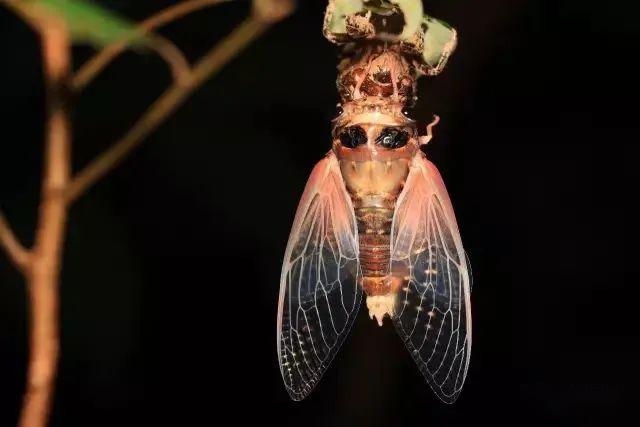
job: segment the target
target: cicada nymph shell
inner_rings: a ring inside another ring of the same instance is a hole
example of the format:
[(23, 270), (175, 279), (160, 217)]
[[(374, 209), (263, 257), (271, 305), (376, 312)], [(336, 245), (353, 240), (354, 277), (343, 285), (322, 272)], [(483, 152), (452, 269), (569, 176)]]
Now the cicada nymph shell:
[(314, 168), (298, 208), (285, 255), (281, 279), (278, 318), (278, 353), (282, 375), (289, 394), (295, 400), (301, 400), (314, 388), (349, 331), (364, 295), (369, 316), (382, 326), (385, 318), (391, 319), (421, 371), (438, 397), (452, 403), (460, 393), (468, 368), (471, 345), (470, 272), (450, 200), (437, 170), (420, 149), (421, 141), (415, 122), (403, 113), (403, 108), (413, 102), (416, 82), (422, 72), (413, 59), (403, 52), (398, 44), (367, 42), (347, 48), (339, 67), (338, 89), (342, 99), (342, 113), (334, 120), (332, 150)]

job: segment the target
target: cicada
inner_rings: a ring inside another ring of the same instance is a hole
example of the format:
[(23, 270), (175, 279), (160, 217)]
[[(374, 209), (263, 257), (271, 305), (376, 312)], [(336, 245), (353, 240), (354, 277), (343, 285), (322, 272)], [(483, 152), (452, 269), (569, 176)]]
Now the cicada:
[(302, 400), (313, 390), (346, 337), (364, 299), (369, 316), (382, 326), (384, 319), (389, 318), (434, 392), (443, 401), (451, 403), (458, 397), (468, 370), (471, 348), (470, 270), (448, 193), (437, 169), (420, 149), (431, 137), (431, 131), (420, 137), (416, 123), (403, 111), (414, 99), (416, 80), (422, 73), (417, 63), (397, 44), (371, 42), (360, 44), (347, 51), (339, 66), (338, 89), (342, 99), (340, 115), (333, 121), (332, 148), (312, 171), (298, 207), (285, 254), (281, 277), (277, 329), (277, 343), (280, 368), (288, 392), (293, 400)]

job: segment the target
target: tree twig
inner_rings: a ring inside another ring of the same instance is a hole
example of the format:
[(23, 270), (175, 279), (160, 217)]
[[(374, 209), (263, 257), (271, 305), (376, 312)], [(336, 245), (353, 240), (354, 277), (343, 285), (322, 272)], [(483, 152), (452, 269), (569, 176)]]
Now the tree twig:
[[(142, 31), (148, 33), (184, 16), (198, 10), (221, 3), (231, 1), (229, 0), (186, 0), (161, 11), (139, 23), (139, 27)], [(72, 88), (75, 90), (80, 90), (86, 86), (102, 70), (116, 57), (125, 50), (128, 46), (127, 40), (122, 40), (104, 48), (81, 67), (72, 79)]]
[(182, 52), (174, 43), (163, 37), (154, 34), (147, 36), (150, 42), (149, 47), (157, 52), (157, 53), (169, 66), (174, 79), (179, 83), (184, 82), (187, 80), (190, 73), (190, 64)]
[(39, 26), (42, 43), (43, 62), (47, 100), (47, 120), (45, 146), (45, 159), (41, 198), (35, 242), (26, 279), (30, 302), (30, 352), (26, 387), (19, 427), (45, 427), (50, 410), (57, 369), (59, 349), (58, 307), (59, 296), (58, 287), (67, 215), (67, 208), (62, 191), (68, 183), (70, 174), (70, 153), (71, 137), (66, 90), (70, 75), (71, 53), (71, 41), (65, 24), (52, 18), (48, 18)]
[(0, 212), (0, 245), (5, 251), (10, 259), (19, 270), (24, 272), (27, 268), (29, 261), (29, 251), (22, 245), (14, 234), (8, 222), (5, 218), (2, 212)]
[(270, 26), (267, 22), (252, 16), (239, 25), (236, 29), (196, 63), (186, 84), (174, 84), (165, 91), (149, 108), (125, 136), (76, 175), (67, 188), (65, 194), (67, 202), (71, 203), (108, 172), (116, 166), (125, 156), (135, 148), (195, 90), (199, 86), (218, 71), (252, 41), (265, 31)]

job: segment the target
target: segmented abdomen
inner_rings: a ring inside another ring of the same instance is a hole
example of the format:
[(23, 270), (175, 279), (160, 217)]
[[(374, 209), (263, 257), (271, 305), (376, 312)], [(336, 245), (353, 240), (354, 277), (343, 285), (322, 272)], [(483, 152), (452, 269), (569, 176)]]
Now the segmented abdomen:
[(393, 210), (382, 208), (360, 208), (355, 211), (358, 226), (360, 263), (362, 271), (363, 279), (362, 285), (367, 295), (373, 295), (386, 294), (389, 290), (385, 280), (382, 280), (389, 275), (390, 255), (390, 239), (391, 225), (393, 217)]

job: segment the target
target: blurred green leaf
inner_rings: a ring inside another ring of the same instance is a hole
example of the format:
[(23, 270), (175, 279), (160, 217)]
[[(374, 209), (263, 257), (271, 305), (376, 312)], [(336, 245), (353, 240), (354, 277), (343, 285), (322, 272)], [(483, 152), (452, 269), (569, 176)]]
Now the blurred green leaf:
[(411, 38), (419, 29), (423, 18), (423, 13), (422, 0), (331, 0), (327, 11), (325, 25), (325, 34), (336, 36), (345, 35), (347, 32), (347, 18), (352, 15), (359, 14), (365, 16), (371, 13), (385, 17), (402, 14), (404, 21), (404, 25), (401, 34), (393, 35), (380, 33), (377, 38), (398, 38), (403, 40)]
[(68, 26), (74, 41), (82, 43), (88, 43), (100, 47), (117, 41), (126, 40), (133, 45), (143, 44), (147, 41), (143, 33), (137, 28), (135, 24), (100, 6), (87, 0), (26, 0), (22, 4), (30, 9), (32, 13), (41, 14), (51, 14), (63, 20)]
[(423, 19), (423, 9), (422, 0), (389, 0), (398, 6), (403, 11), (405, 22), (405, 26), (401, 35), (401, 39), (407, 39), (414, 35), (418, 30)]

